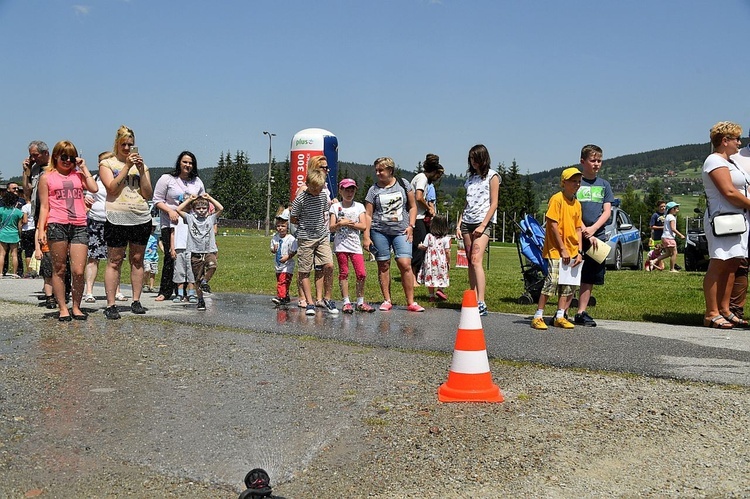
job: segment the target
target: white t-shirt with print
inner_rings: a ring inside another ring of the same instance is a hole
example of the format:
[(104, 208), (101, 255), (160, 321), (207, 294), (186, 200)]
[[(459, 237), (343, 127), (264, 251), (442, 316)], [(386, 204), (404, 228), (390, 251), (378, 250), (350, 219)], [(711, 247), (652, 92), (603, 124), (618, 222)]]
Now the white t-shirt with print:
[[(466, 206), (462, 216), (462, 221), (467, 224), (481, 224), (490, 208), (490, 180), (499, 173), (494, 170), (489, 169), (486, 176), (483, 180), (480, 175), (473, 174), (465, 181), (466, 195)], [(495, 224), (497, 212), (493, 213), (491, 221)]]
[[(346, 253), (362, 254), (363, 252), (360, 236), (361, 231), (350, 227), (342, 227), (337, 229), (334, 235), (334, 245), (333, 250), (337, 253), (341, 252)], [(345, 218), (354, 222), (358, 222), (361, 214), (365, 213), (364, 205), (355, 201), (351, 206), (347, 208), (341, 203), (333, 204), (329, 210), (329, 213), (334, 215), (337, 221)]]

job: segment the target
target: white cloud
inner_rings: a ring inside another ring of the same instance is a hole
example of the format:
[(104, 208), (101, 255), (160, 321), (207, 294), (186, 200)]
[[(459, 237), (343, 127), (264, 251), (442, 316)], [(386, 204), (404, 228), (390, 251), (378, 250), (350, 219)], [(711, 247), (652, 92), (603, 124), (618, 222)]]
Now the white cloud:
[(73, 5), (73, 9), (76, 15), (79, 16), (84, 16), (89, 14), (90, 10), (90, 6), (84, 5)]

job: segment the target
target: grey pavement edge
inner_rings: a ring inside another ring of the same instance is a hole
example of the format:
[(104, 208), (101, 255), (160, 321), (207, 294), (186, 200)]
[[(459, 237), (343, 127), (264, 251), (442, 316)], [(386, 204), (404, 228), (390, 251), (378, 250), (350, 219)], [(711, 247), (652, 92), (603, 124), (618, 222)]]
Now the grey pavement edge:
[[(598, 326), (594, 328), (579, 327), (567, 331), (552, 327), (544, 333), (531, 329), (529, 316), (492, 313), (482, 319), (488, 354), (491, 358), (563, 367), (610, 371), (668, 378), (750, 386), (750, 330), (725, 331), (706, 328), (606, 320), (597, 319)], [(155, 318), (181, 323), (219, 326), (290, 335), (307, 335), (367, 345), (422, 351), (453, 352), (461, 307), (429, 309), (424, 313), (407, 312), (402, 304), (387, 312), (330, 315), (318, 308), (315, 316), (309, 317), (293, 303), (288, 309), (275, 309), (268, 296), (228, 293), (206, 294), (207, 311), (197, 311), (194, 304), (175, 304), (170, 301), (155, 302), (156, 293), (143, 293), (141, 301), (148, 313), (142, 317), (129, 313), (130, 301), (117, 303), (125, 321)], [(0, 300), (38, 305), (41, 293), (42, 279), (5, 279), (0, 279)], [(101, 314), (105, 305), (103, 285), (96, 284), (97, 304), (82, 303), (84, 311)], [(460, 301), (460, 292), (452, 291), (452, 302)], [(55, 317), (56, 313), (40, 308), (39, 313)], [(123, 292), (130, 298), (130, 288), (123, 284)]]

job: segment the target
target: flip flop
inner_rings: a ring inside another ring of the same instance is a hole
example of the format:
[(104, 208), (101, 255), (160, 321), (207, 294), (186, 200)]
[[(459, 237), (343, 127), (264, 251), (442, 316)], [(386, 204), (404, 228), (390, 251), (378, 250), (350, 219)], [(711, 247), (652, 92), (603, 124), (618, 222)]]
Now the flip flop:
[(746, 320), (740, 318), (733, 313), (729, 313), (731, 314), (722, 316), (735, 327), (742, 328), (746, 328), (750, 327), (750, 323)]
[(710, 319), (704, 318), (704, 326), (709, 328), (724, 329), (724, 330), (733, 329), (734, 325), (729, 321), (721, 315), (718, 315)]

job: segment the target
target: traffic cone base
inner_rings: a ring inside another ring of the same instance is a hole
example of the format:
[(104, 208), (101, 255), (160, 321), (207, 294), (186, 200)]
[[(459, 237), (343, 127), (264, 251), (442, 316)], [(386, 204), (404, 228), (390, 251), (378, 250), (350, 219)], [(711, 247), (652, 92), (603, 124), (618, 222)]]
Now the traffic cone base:
[(476, 294), (473, 290), (469, 290), (464, 293), (460, 321), (450, 370), (447, 381), (438, 388), (438, 399), (442, 402), (503, 402), (504, 398), (498, 386), (493, 383), (489, 365), (481, 320), (478, 309)]
[[(462, 402), (466, 401), (485, 402), (503, 402), (504, 398), (498, 386), (493, 384), (491, 373), (489, 372), (481, 374), (465, 374), (450, 371), (447, 382), (440, 386), (438, 394), (439, 401), (444, 402)], [(451, 388), (454, 386), (466, 387), (468, 388)]]

